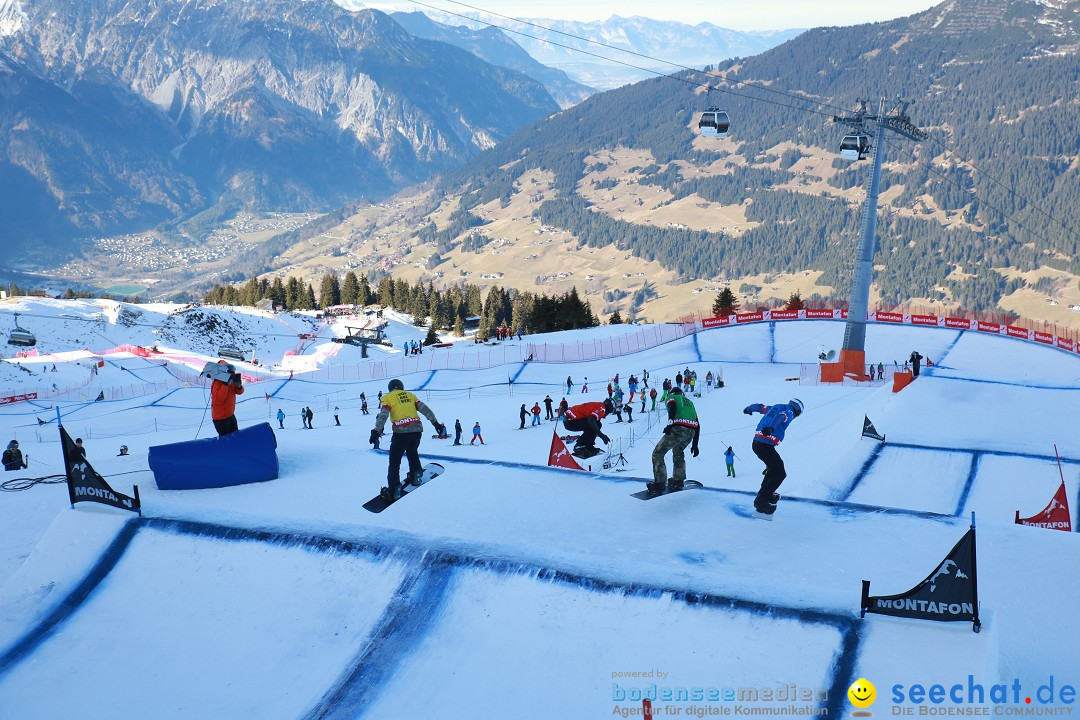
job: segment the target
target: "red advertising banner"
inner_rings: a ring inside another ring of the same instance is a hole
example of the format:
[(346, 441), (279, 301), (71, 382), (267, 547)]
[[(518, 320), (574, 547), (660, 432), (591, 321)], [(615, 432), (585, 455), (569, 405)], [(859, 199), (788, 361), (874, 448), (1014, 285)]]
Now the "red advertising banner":
[(903, 323), (904, 319), (904, 315), (902, 313), (882, 312), (880, 311), (876, 313), (876, 317), (879, 322), (898, 323)]
[(800, 313), (796, 310), (773, 310), (771, 313), (771, 320), (783, 320), (798, 319)]
[(702, 320), (702, 328), (709, 328), (729, 325), (731, 321), (730, 315), (718, 317), (706, 318)]
[(840, 313), (840, 317), (843, 319), (847, 319), (848, 315), (848, 311), (847, 309), (843, 309)]
[(763, 312), (755, 312), (751, 313), (742, 313), (734, 315), (736, 323), (759, 322), (763, 320), (764, 316)]
[(1030, 331), (1028, 329), (1014, 326), (1006, 326), (1006, 335), (1010, 337), (1029, 339), (1030, 335)]
[(961, 318), (952, 318), (946, 317), (944, 322), (946, 328), (967, 329), (971, 329), (972, 325), (972, 320)]
[(549, 458), (548, 465), (579, 470), (583, 469), (578, 464), (571, 455), (562, 438), (558, 435), (557, 431), (553, 431), (553, 437), (549, 453)]
[(1020, 518), (1018, 510), (1015, 515), (1015, 524), (1061, 530), (1071, 533), (1071, 516), (1068, 504), (1067, 494), (1065, 485), (1063, 480), (1057, 491), (1046, 508), (1038, 515), (1027, 518)]
[(1056, 337), (1048, 333), (1037, 331), (1033, 331), (1033, 338), (1036, 342), (1053, 345)]
[(1000, 334), (1002, 326), (1000, 324), (978, 321), (976, 328), (979, 331)]
[(834, 311), (830, 309), (805, 309), (806, 319), (830, 319), (834, 318)]
[(37, 392), (32, 392), (30, 393), (17, 394), (9, 396), (0, 397), (0, 405), (5, 405), (18, 402), (37, 399)]
[(911, 317), (911, 325), (934, 326), (938, 326), (940, 318), (932, 315), (921, 315), (913, 314)]
[(1062, 349), (1073, 351), (1076, 347), (1076, 343), (1072, 340), (1064, 338), (1057, 338), (1056, 342), (1056, 346)]

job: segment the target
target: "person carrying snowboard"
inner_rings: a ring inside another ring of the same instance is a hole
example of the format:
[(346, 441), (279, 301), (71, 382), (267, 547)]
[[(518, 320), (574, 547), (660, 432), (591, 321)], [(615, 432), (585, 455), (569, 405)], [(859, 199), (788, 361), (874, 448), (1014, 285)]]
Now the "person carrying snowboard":
[(573, 454), (579, 457), (589, 457), (599, 452), (595, 447), (595, 441), (598, 436), (608, 445), (610, 438), (602, 432), (602, 426), (601, 419), (614, 412), (614, 405), (610, 397), (602, 402), (593, 402), (583, 403), (569, 408), (566, 412), (564, 426), (568, 431), (581, 433), (576, 443)]
[(423, 414), (433, 425), (439, 435), (445, 435), (445, 426), (439, 422), (432, 410), (412, 393), (404, 390), (403, 383), (397, 378), (388, 383), (388, 391), (383, 397), (375, 425), (370, 434), (369, 442), (377, 447), (378, 441), (387, 419), (391, 420), (392, 436), (389, 451), (387, 486), (380, 491), (387, 500), (396, 500), (402, 495), (399, 471), (402, 455), (407, 457), (409, 464), (408, 482), (418, 483), (423, 472), (418, 450), (424, 428), (418, 414)]
[(755, 510), (764, 515), (772, 515), (775, 511), (780, 496), (775, 492), (787, 476), (783, 461), (776, 448), (782, 442), (787, 427), (794, 419), (802, 414), (804, 406), (801, 400), (793, 399), (787, 403), (770, 406), (755, 404), (746, 407), (743, 412), (748, 415), (759, 413), (764, 415), (757, 427), (752, 444), (753, 451), (766, 466), (761, 486), (754, 501)]
[[(646, 485), (650, 494), (655, 495), (682, 490), (686, 479), (685, 448), (690, 444), (692, 456), (697, 457), (699, 453), (699, 444), (700, 426), (696, 410), (691, 400), (685, 396), (679, 388), (673, 388), (666, 403), (669, 423), (664, 429), (664, 437), (657, 443), (652, 454), (654, 480)], [(669, 483), (666, 466), (665, 456), (670, 449), (673, 457), (673, 473)]]
[(211, 384), (211, 415), (214, 426), (219, 436), (224, 436), (237, 431), (238, 426), (235, 414), (236, 396), (244, 393), (241, 375), (223, 360), (218, 360), (219, 364), (225, 365), (230, 371), (228, 380), (224, 382), (215, 378)]

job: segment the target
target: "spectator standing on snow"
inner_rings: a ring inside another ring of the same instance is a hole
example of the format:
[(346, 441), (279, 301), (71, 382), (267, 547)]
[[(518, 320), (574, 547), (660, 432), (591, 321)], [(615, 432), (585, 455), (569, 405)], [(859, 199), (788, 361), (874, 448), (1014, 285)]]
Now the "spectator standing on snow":
[(658, 394), (656, 388), (654, 387), (650, 389), (649, 396), (651, 403), (650, 411), (655, 411), (656, 407), (656, 402)]
[(554, 420), (553, 409), (553, 401), (550, 395), (547, 395), (544, 400), (545, 410), (546, 412), (545, 416), (545, 420)]
[(485, 444), (481, 433), (481, 428), (480, 423), (476, 421), (472, 429), (473, 436), (470, 442), (471, 446), (478, 438), (482, 446)]
[(335, 426), (340, 426), (341, 424), (339, 418), (339, 408), (340, 407), (336, 406), (334, 408), (334, 412)]
[(276, 415), (277, 419), (279, 423), (279, 429), (283, 429), (283, 424), (285, 417), (283, 410), (279, 408)]
[(585, 377), (582, 387), (581, 392), (583, 394), (588, 392), (588, 379), (589, 378)]
[(308, 429), (313, 429), (313, 423), (312, 425), (313, 416), (313, 412), (309, 405), (306, 410), (306, 415), (307, 425)]
[(236, 396), (244, 393), (241, 375), (235, 372), (229, 364), (220, 359), (219, 364), (225, 365), (231, 372), (227, 381), (213, 380), (211, 384), (211, 417), (219, 436), (224, 436), (237, 431), (238, 425), (235, 416)]
[(733, 449), (730, 445), (724, 454), (727, 470), (727, 477), (735, 477), (734, 462), (734, 453)]
[(524, 429), (527, 416), (528, 416), (528, 412), (525, 403), (521, 404), (519, 413), (520, 419), (520, 425), (519, 429)]
[(541, 409), (538, 403), (536, 403), (531, 410), (532, 414), (532, 426), (541, 425), (541, 421), (540, 416)]
[(453, 444), (458, 446), (462, 445), (461, 439), (462, 433), (462, 427), (460, 423), (460, 419), (455, 419), (455, 439)]
[(568, 395), (571, 391), (573, 386), (573, 384), (572, 380), (570, 376), (568, 376), (566, 381), (567, 391), (566, 391)]
[(776, 491), (786, 477), (784, 463), (776, 448), (783, 440), (787, 426), (803, 413), (803, 402), (797, 399), (791, 399), (788, 403), (769, 406), (761, 404), (753, 404), (746, 407), (743, 412), (748, 415), (759, 413), (764, 415), (757, 427), (752, 444), (753, 451), (766, 466), (761, 486), (754, 501), (755, 510), (761, 514), (770, 516), (775, 512), (780, 496)]
[(3, 452), (2, 461), (5, 471), (15, 471), (28, 468), (28, 457), (24, 459), (17, 440), (11, 440), (8, 444), (7, 449)]
[(913, 378), (919, 377), (920, 373), (921, 363), (923, 356), (917, 351), (912, 351), (909, 360), (911, 364), (913, 374)]

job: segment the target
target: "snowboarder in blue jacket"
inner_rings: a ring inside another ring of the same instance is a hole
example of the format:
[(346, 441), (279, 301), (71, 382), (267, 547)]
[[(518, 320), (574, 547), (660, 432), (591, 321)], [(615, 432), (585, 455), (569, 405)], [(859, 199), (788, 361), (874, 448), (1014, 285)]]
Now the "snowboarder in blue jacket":
[(759, 413), (764, 415), (757, 426), (752, 444), (753, 451), (766, 466), (761, 486), (754, 501), (755, 511), (765, 515), (773, 515), (780, 496), (775, 492), (787, 476), (782, 458), (778, 454), (777, 447), (784, 437), (787, 427), (794, 419), (802, 414), (804, 406), (801, 400), (793, 399), (787, 403), (768, 406), (761, 404), (753, 404), (746, 407), (743, 412), (748, 415)]

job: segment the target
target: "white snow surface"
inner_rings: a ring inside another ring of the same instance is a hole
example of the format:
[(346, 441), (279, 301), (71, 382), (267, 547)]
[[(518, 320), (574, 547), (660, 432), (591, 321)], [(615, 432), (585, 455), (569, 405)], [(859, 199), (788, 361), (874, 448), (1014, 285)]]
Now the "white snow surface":
[[(900, 394), (883, 385), (799, 385), (799, 365), (842, 343), (843, 322), (793, 321), (712, 329), (633, 354), (587, 362), (495, 364), (527, 343), (611, 344), (640, 328), (617, 326), (515, 339), (494, 347), (467, 341), (406, 359), (400, 345), (427, 332), (394, 315), (387, 332), (395, 347), (372, 347), (366, 362), (358, 348), (328, 341), (343, 331), (306, 317), (204, 307), (261, 359), (236, 407), (241, 427), (270, 421), (277, 437), (280, 478), (269, 482), (212, 490), (160, 491), (147, 464), (148, 447), (213, 435), (206, 413), (208, 390), (193, 375), (229, 336), (175, 329), (168, 344), (155, 329), (181, 326), (174, 307), (143, 306), (134, 325), (118, 324), (119, 304), (26, 300), (17, 309), (49, 355), (0, 363), (0, 385), (15, 393), (61, 378), (67, 394), (0, 406), (1, 439), (17, 438), (31, 468), (2, 479), (62, 473), (56, 416), (87, 444), (89, 462), (122, 493), (138, 482), (144, 517), (87, 502), (70, 509), (64, 484), (0, 494), (0, 718), (593, 718), (641, 712), (640, 692), (702, 689), (702, 699), (658, 701), (665, 715), (710, 716), (738, 706), (776, 717), (800, 708), (848, 714), (847, 686), (862, 676), (877, 685), (877, 716), (919, 706), (893, 702), (893, 686), (932, 685), (1020, 683), (1026, 695), (1010, 708), (1066, 709), (1072, 704), (1040, 704), (1035, 691), (1054, 677), (1055, 691), (1080, 684), (1080, 544), (1077, 534), (1013, 525), (1014, 512), (1030, 517), (1046, 507), (1062, 479), (1053, 455), (1056, 444), (1074, 517), (1080, 488), (1080, 358), (1058, 350), (955, 330), (870, 324), (867, 359), (893, 364), (917, 349), (936, 363)], [(660, 413), (635, 411), (633, 423), (603, 422), (621, 462), (605, 470), (600, 454), (582, 472), (546, 467), (554, 423), (519, 430), (518, 407), (565, 396), (567, 375), (576, 383), (568, 402), (600, 401), (610, 378), (649, 371), (651, 387), (689, 366), (699, 374), (700, 457), (687, 457), (688, 474), (707, 488), (642, 502), (632, 496), (651, 475), (651, 452), (665, 425)], [(400, 377), (450, 428), (451, 440), (423, 436), (420, 457), (444, 464), (445, 474), (377, 516), (360, 508), (386, 481), (386, 454), (366, 445), (386, 378), (356, 380), (367, 362), (375, 369), (426, 368)], [(861, 581), (872, 581), (872, 594), (901, 593), (926, 578), (967, 530), (976, 511), (981, 633), (969, 625), (859, 615)], [(763, 467), (750, 448), (756, 421), (740, 412), (750, 403), (783, 403), (796, 396), (807, 406), (779, 448), (788, 472), (775, 520), (766, 523), (747, 513)], [(158, 344), (168, 350), (157, 357), (99, 353), (107, 346)], [(772, 690), (772, 700), (709, 700), (726, 688)], [(859, 437), (865, 414), (886, 437), (885, 444)], [(724, 475), (723, 452), (730, 444), (737, 454), (735, 479)], [(297, 416), (304, 405), (315, 410), (314, 430), (302, 430)], [(707, 371), (723, 372), (725, 389), (704, 388)], [(775, 699), (788, 690), (812, 694), (811, 701)], [(461, 420), (465, 446), (452, 445), (454, 420)], [(486, 444), (467, 444), (478, 420)], [(372, 415), (360, 413), (360, 392), (366, 393)]]

